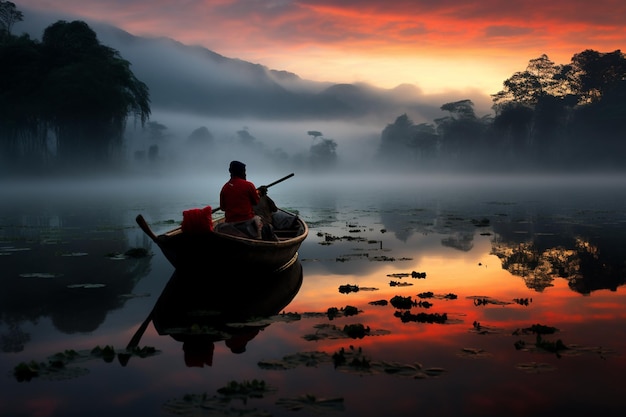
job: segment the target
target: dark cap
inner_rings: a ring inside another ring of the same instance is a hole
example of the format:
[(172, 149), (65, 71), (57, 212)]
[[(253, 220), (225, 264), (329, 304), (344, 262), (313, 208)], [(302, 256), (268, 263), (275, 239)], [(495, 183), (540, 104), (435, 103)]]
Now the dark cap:
[(245, 173), (245, 169), (246, 165), (244, 163), (237, 161), (231, 161), (229, 168), (229, 172), (232, 174), (236, 175), (240, 175)]

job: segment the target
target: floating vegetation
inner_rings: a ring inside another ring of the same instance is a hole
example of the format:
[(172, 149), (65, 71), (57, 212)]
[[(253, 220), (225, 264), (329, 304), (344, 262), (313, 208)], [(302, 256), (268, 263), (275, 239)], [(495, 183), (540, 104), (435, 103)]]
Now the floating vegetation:
[(47, 278), (45, 279), (54, 278), (58, 278), (63, 276), (63, 274), (59, 273), (60, 274), (50, 273), (35, 272), (33, 273), (23, 273), (19, 274), (20, 277), (25, 278)]
[(539, 333), (536, 339), (536, 346), (541, 349), (548, 351), (548, 352), (557, 353), (557, 356), (560, 351), (569, 349), (569, 347), (564, 344), (560, 338), (555, 341), (551, 341), (543, 339)]
[(310, 341), (314, 341), (330, 339), (362, 338), (366, 336), (378, 336), (390, 334), (390, 331), (382, 330), (373, 331), (369, 327), (362, 324), (354, 324), (346, 325), (342, 328), (328, 324), (319, 324), (313, 327), (317, 329), (316, 333), (303, 336), (304, 339)]
[(107, 363), (111, 363), (118, 355), (121, 362), (128, 359), (132, 356), (137, 356), (143, 358), (154, 355), (159, 352), (152, 347), (136, 348), (129, 350), (117, 351), (111, 346), (108, 345), (104, 347), (97, 346), (91, 350), (67, 350), (55, 354), (49, 357), (47, 362), (40, 362), (34, 361), (20, 363), (14, 368), (13, 375), (18, 382), (29, 381), (36, 377), (45, 380), (66, 380), (89, 374), (89, 369), (77, 367), (71, 365), (84, 362), (95, 359), (100, 359)]
[(222, 396), (213, 396), (209, 397), (206, 393), (202, 394), (187, 394), (181, 399), (172, 399), (165, 402), (162, 407), (167, 412), (174, 415), (191, 416), (199, 415), (208, 417), (237, 416), (262, 417), (271, 417), (271, 413), (253, 408), (241, 408), (232, 405), (228, 397)]
[(474, 320), (471, 331), (475, 332), (475, 333), (483, 335), (488, 334), (501, 334), (503, 330), (492, 327), (483, 325), (479, 322)]
[(561, 339), (554, 341), (546, 340), (542, 338), (541, 334), (537, 334), (535, 343), (532, 347), (528, 345), (525, 341), (521, 340), (515, 342), (514, 345), (516, 350), (521, 350), (528, 351), (532, 350), (536, 351), (539, 350), (551, 353), (555, 353), (557, 357), (561, 357), (561, 352), (569, 349), (569, 347), (564, 344)]
[(477, 359), (481, 359), (489, 357), (493, 356), (492, 355), (492, 354), (482, 349), (478, 348), (469, 348), (465, 347), (467, 348), (462, 348), (460, 352), (457, 355), (457, 356), (465, 358)]
[(343, 285), (339, 286), (339, 292), (344, 294), (346, 293), (362, 291), (377, 291), (378, 289), (379, 288), (371, 287), (360, 287), (357, 285), (345, 284), (347, 285)]
[(482, 306), (491, 304), (494, 305), (500, 305), (502, 306), (512, 304), (512, 302), (498, 300), (490, 297), (482, 296), (469, 296), (468, 299), (472, 299), (475, 306)]
[(370, 254), (364, 253), (359, 253), (357, 254), (349, 254), (340, 256), (335, 258), (336, 263), (337, 262), (345, 262), (351, 260), (355, 258), (368, 258)]
[(486, 227), (490, 225), (490, 220), (486, 218), (485, 218), (478, 220), (472, 219), (471, 221), (474, 226), (479, 227)]
[(297, 411), (304, 410), (311, 411), (315, 413), (325, 413), (331, 411), (344, 411), (344, 399), (339, 397), (335, 398), (318, 398), (313, 395), (306, 394), (304, 395), (292, 398), (280, 398), (275, 404), (292, 411)]
[(80, 284), (72, 284), (65, 286), (68, 288), (83, 288), (87, 289), (100, 288), (106, 287), (106, 284), (98, 283), (84, 283)]
[(370, 334), (370, 330), (369, 326), (366, 327), (362, 324), (358, 323), (356, 324), (344, 325), (343, 332), (352, 338), (358, 338), (360, 339)]
[(441, 325), (447, 321), (447, 313), (440, 314), (438, 313), (425, 313), (421, 312), (413, 315), (410, 311), (405, 311), (403, 312), (395, 312), (394, 316), (400, 318), (402, 322), (436, 323)]
[(525, 363), (520, 363), (515, 366), (515, 368), (523, 371), (527, 373), (535, 374), (553, 371), (557, 369), (557, 368), (550, 364), (544, 363), (530, 362)]
[(539, 335), (554, 334), (559, 331), (556, 327), (548, 326), (539, 324), (535, 324), (527, 328), (516, 329), (513, 333), (513, 335), (522, 335), (535, 334)]
[(411, 297), (412, 296), (409, 296), (405, 297), (396, 295), (390, 299), (390, 304), (394, 307), (398, 309), (410, 309), (413, 307), (417, 306), (417, 302), (413, 301)]
[(389, 285), (392, 287), (396, 286), (401, 287), (408, 286), (412, 286), (415, 284), (410, 283), (395, 281), (394, 282), (393, 280), (389, 282)]
[(353, 368), (369, 370), (370, 368), (370, 360), (366, 358), (362, 355), (362, 349), (355, 350), (353, 346), (350, 346), (350, 351), (346, 352), (344, 348), (341, 348), (340, 351), (336, 352), (332, 355), (333, 362), (335, 369), (339, 367), (344, 365)]
[[(283, 313), (271, 316), (250, 317), (244, 321), (240, 322), (230, 322), (224, 323), (230, 327), (239, 328), (249, 327), (251, 326), (258, 327), (264, 327), (273, 323), (281, 322), (286, 323), (302, 320), (302, 314), (294, 313), (283, 312)], [(216, 335), (221, 333), (220, 331), (215, 329), (206, 327), (206, 326), (201, 327), (197, 326), (190, 329), (194, 334), (214, 334)], [(217, 312), (212, 312), (212, 314), (217, 314)]]
[(333, 307), (328, 308), (327, 313), (326, 313), (329, 319), (332, 320), (337, 317), (345, 317), (357, 315), (361, 312), (357, 307), (347, 305), (340, 309)]
[(62, 361), (49, 361), (48, 363), (31, 361), (27, 363), (23, 362), (19, 364), (14, 368), (13, 375), (18, 382), (27, 382), (37, 377), (44, 380), (67, 380), (86, 375), (90, 372), (86, 368), (74, 367), (67, 367)]
[(344, 285), (340, 285), (339, 288), (339, 292), (342, 293), (358, 292), (360, 290), (359, 289), (358, 285), (355, 285), (348, 284)]
[(285, 356), (280, 360), (264, 360), (258, 362), (258, 366), (263, 369), (274, 370), (287, 370), (296, 368), (300, 366), (311, 367), (317, 367), (322, 364), (331, 362), (332, 358), (327, 353), (323, 352), (314, 351), (312, 352), (303, 352)]
[(417, 296), (422, 299), (428, 298), (428, 299), (432, 298), (444, 300), (453, 300), (458, 298), (459, 297), (455, 294), (451, 293), (440, 295), (432, 293), (434, 292), (429, 291), (427, 292), (418, 293)]
[(368, 303), (369, 305), (380, 306), (386, 306), (390, 303), (386, 300), (376, 300)]
[(419, 363), (405, 363), (381, 361), (374, 360), (364, 355), (361, 348), (358, 349), (351, 345), (348, 349), (342, 348), (338, 351), (330, 355), (324, 352), (303, 352), (285, 356), (280, 360), (266, 360), (258, 362), (258, 366), (267, 370), (282, 370), (293, 369), (299, 366), (314, 367), (332, 363), (335, 370), (345, 373), (352, 373), (360, 375), (367, 375), (384, 374), (407, 378), (420, 379), (439, 376), (446, 372), (443, 368), (435, 367), (425, 368)]
[(412, 274), (408, 273), (391, 273), (393, 274), (389, 274), (385, 275), (388, 277), (401, 278), (408, 277)]
[(264, 394), (276, 391), (276, 389), (271, 387), (261, 380), (254, 379), (251, 381), (245, 381), (241, 382), (231, 381), (225, 386), (217, 390), (218, 393), (232, 398), (241, 399), (245, 404), (248, 398), (263, 398)]
[(443, 368), (425, 368), (419, 363), (413, 363), (409, 364), (405, 363), (381, 361), (376, 361), (369, 358), (364, 355), (361, 348), (356, 349), (351, 345), (348, 350), (342, 348), (337, 352), (332, 355), (333, 362), (335, 369), (342, 372), (355, 373), (361, 375), (385, 374), (408, 378), (421, 379), (438, 376), (446, 372)]
[(527, 306), (530, 304), (528, 303), (532, 303), (532, 298), (515, 298), (514, 297), (513, 302), (520, 305)]
[(369, 258), (371, 262), (372, 261), (387, 262), (392, 262), (396, 261), (396, 259), (392, 257), (384, 256), (386, 255), (380, 255), (382, 256), (377, 256)]
[(426, 272), (420, 272), (412, 271), (411, 276), (412, 278), (421, 279), (425, 279), (426, 277)]
[(3, 255), (9, 255), (14, 252), (26, 251), (30, 251), (32, 249), (30, 248), (26, 248), (6, 247), (1, 247), (0, 250), (0, 254)]
[(537, 334), (535, 343), (528, 343), (523, 340), (517, 340), (514, 344), (516, 350), (535, 352), (554, 353), (558, 359), (564, 356), (571, 357), (586, 354), (598, 355), (602, 359), (606, 359), (607, 357), (616, 355), (615, 351), (610, 349), (599, 347), (591, 347), (572, 344), (566, 345), (560, 338), (555, 341), (550, 341), (543, 338), (541, 334)]
[[(353, 241), (366, 242), (369, 240), (363, 237), (353, 236), (334, 236), (327, 233), (321, 233), (316, 234), (320, 237), (324, 237), (324, 240), (320, 244), (324, 245), (328, 245), (334, 242), (339, 241)], [(351, 231), (351, 233), (360, 232), (360, 230), (356, 231)]]

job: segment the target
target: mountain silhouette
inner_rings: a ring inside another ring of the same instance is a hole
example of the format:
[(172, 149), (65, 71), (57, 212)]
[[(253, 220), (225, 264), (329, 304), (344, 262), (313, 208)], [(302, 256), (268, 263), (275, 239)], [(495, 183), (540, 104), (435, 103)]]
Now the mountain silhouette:
[(231, 118), (260, 118), (270, 120), (333, 120), (356, 121), (363, 119), (389, 124), (399, 115), (407, 113), (416, 121), (429, 121), (442, 116), (440, 106), (446, 102), (467, 98), (463, 96), (425, 96), (417, 86), (404, 84), (392, 89), (379, 88), (365, 83), (339, 84), (306, 80), (291, 72), (271, 69), (262, 65), (223, 56), (204, 47), (187, 45), (167, 37), (151, 38), (136, 36), (113, 26), (76, 17), (47, 14), (24, 9), (24, 21), (15, 25), (14, 34), (28, 33), (33, 39), (41, 39), (44, 29), (59, 20), (83, 20), (95, 31), (101, 43), (118, 51), (123, 58), (130, 62), (133, 73), (149, 87), (152, 109)]

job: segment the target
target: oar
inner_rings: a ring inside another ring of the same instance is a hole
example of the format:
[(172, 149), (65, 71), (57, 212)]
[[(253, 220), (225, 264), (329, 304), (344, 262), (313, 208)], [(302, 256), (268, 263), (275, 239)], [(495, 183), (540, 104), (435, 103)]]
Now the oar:
[(130, 351), (137, 347), (145, 331), (152, 320), (154, 312), (154, 307), (153, 309), (136, 331), (135, 333), (126, 347), (127, 353), (125, 354), (118, 354), (119, 361), (122, 366), (126, 366), (129, 360), (132, 355)]
[[(296, 174), (292, 173), (290, 174), (285, 176), (265, 186), (267, 188), (271, 187), (272, 186), (284, 181), (294, 176)], [(222, 210), (221, 206), (212, 210), (213, 213), (217, 211)], [(259, 189), (258, 187), (257, 190)]]
[[(153, 319), (154, 307), (149, 314), (136, 331), (128, 344), (126, 348), (127, 352), (131, 350), (138, 346), (141, 339), (145, 331), (152, 320)], [(154, 242), (158, 243), (156, 234), (152, 231), (150, 227), (141, 214), (136, 217), (136, 221), (141, 228)], [(126, 354), (122, 354), (118, 355), (119, 361), (122, 366), (126, 366), (131, 356), (130, 351)]]
[[(119, 361), (122, 366), (126, 366), (129, 360), (132, 355), (132, 351), (138, 346), (140, 341), (148, 326), (153, 320), (157, 304), (158, 304), (166, 289), (164, 289), (157, 299), (153, 307), (148, 315), (141, 324), (136, 331), (130, 340), (126, 347), (126, 353), (118, 354)], [(171, 284), (173, 277), (171, 277), (169, 281), (166, 283), (166, 287)]]
[(157, 242), (157, 237), (141, 214), (137, 215), (135, 220), (143, 231), (155, 242)]

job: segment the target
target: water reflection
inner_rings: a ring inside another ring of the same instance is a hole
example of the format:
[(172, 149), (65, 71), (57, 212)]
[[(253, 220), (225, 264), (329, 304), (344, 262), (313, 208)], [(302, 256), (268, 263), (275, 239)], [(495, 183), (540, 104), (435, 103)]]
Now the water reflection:
[(31, 337), (20, 329), (25, 322), (35, 323), (48, 317), (56, 329), (65, 334), (95, 331), (104, 321), (109, 312), (123, 308), (126, 302), (136, 295), (132, 293), (137, 282), (150, 273), (150, 258), (147, 251), (141, 248), (131, 248), (124, 230), (119, 213), (104, 215), (99, 211), (87, 211), (69, 210), (64, 212), (44, 213), (37, 215), (26, 215), (16, 212), (4, 213), (0, 230), (0, 259), (2, 263), (2, 277), (0, 293), (0, 321), (7, 323), (9, 331), (2, 337), (2, 349), (6, 352), (22, 351)]
[(302, 266), (299, 259), (295, 259), (280, 272), (261, 274), (253, 270), (240, 273), (236, 276), (184, 272), (176, 270), (156, 303), (153, 313), (153, 323), (159, 335), (168, 335), (178, 342), (182, 342), (186, 366), (212, 366), (215, 343), (223, 341), (232, 353), (239, 354), (245, 352), (248, 344), (260, 332), (272, 323), (271, 317), (281, 312), (298, 293), (303, 279)]
[(425, 241), (424, 236), (435, 234), (442, 236), (439, 242), (442, 246), (468, 253), (473, 248), (476, 235), (490, 236), (492, 243), (491, 253), (497, 256), (502, 262), (502, 268), (523, 279), (528, 288), (541, 292), (547, 287), (552, 286), (555, 279), (565, 279), (572, 290), (585, 295), (597, 290), (606, 289), (615, 291), (617, 287), (626, 283), (626, 262), (623, 257), (626, 252), (626, 216), (619, 206), (610, 203), (610, 197), (602, 193), (581, 198), (575, 192), (573, 201), (564, 199), (554, 204), (546, 204), (545, 192), (539, 186), (532, 195), (532, 200), (525, 203), (519, 194), (514, 199), (503, 197), (497, 200), (482, 200), (473, 195), (457, 205), (442, 202), (439, 198), (421, 199), (413, 205), (400, 208), (385, 205), (380, 215), (382, 228), (404, 242)]
[[(624, 264), (626, 257), (626, 215), (623, 182), (612, 190), (564, 188), (425, 188), (420, 185), (360, 190), (351, 185), (328, 194), (304, 186), (287, 193), (277, 186), (272, 197), (283, 206), (299, 212), (312, 229), (299, 251), (300, 261), (293, 277), (286, 273), (275, 288), (256, 275), (189, 276), (178, 273), (133, 221), (138, 213), (149, 213), (157, 233), (172, 228), (186, 208), (213, 203), (199, 187), (177, 195), (143, 201), (131, 193), (109, 205), (78, 205), (55, 209), (25, 201), (19, 210), (8, 210), (0, 200), (0, 323), (4, 351), (0, 353), (1, 371), (10, 376), (16, 364), (33, 360), (45, 362), (49, 355), (69, 349), (89, 353), (94, 346), (112, 345), (118, 354), (137, 331), (137, 327), (155, 307), (140, 343), (159, 352), (146, 358), (133, 356), (126, 366), (96, 359), (73, 364), (90, 372), (67, 375), (62, 381), (41, 377), (20, 384), (8, 377), (0, 407), (7, 415), (49, 416), (90, 415), (205, 415), (214, 402), (187, 402), (187, 398), (222, 401), (219, 390), (231, 381), (263, 380), (276, 391), (242, 401), (231, 398), (233, 409), (281, 416), (295, 414), (282, 404), (296, 404), (311, 416), (321, 404), (305, 404), (310, 398), (342, 398), (345, 416), (415, 415), (474, 416), (582, 414), (623, 415), (622, 399), (614, 393), (625, 373)], [(106, 256), (136, 248), (146, 249), (152, 256), (144, 258)], [(421, 314), (446, 316), (446, 322), (420, 321)], [(338, 366), (331, 358), (343, 351), (347, 363)], [(329, 317), (332, 308), (356, 313)], [(342, 329), (367, 329), (355, 338)], [(271, 315), (271, 320), (247, 320), (255, 315)], [(358, 287), (360, 291), (340, 292), (345, 285)], [(266, 308), (261, 301), (274, 297), (275, 304)], [(536, 336), (536, 328), (558, 330)], [(293, 314), (299, 320), (275, 320)], [(335, 415), (335, 409), (324, 409), (322, 415)]]

